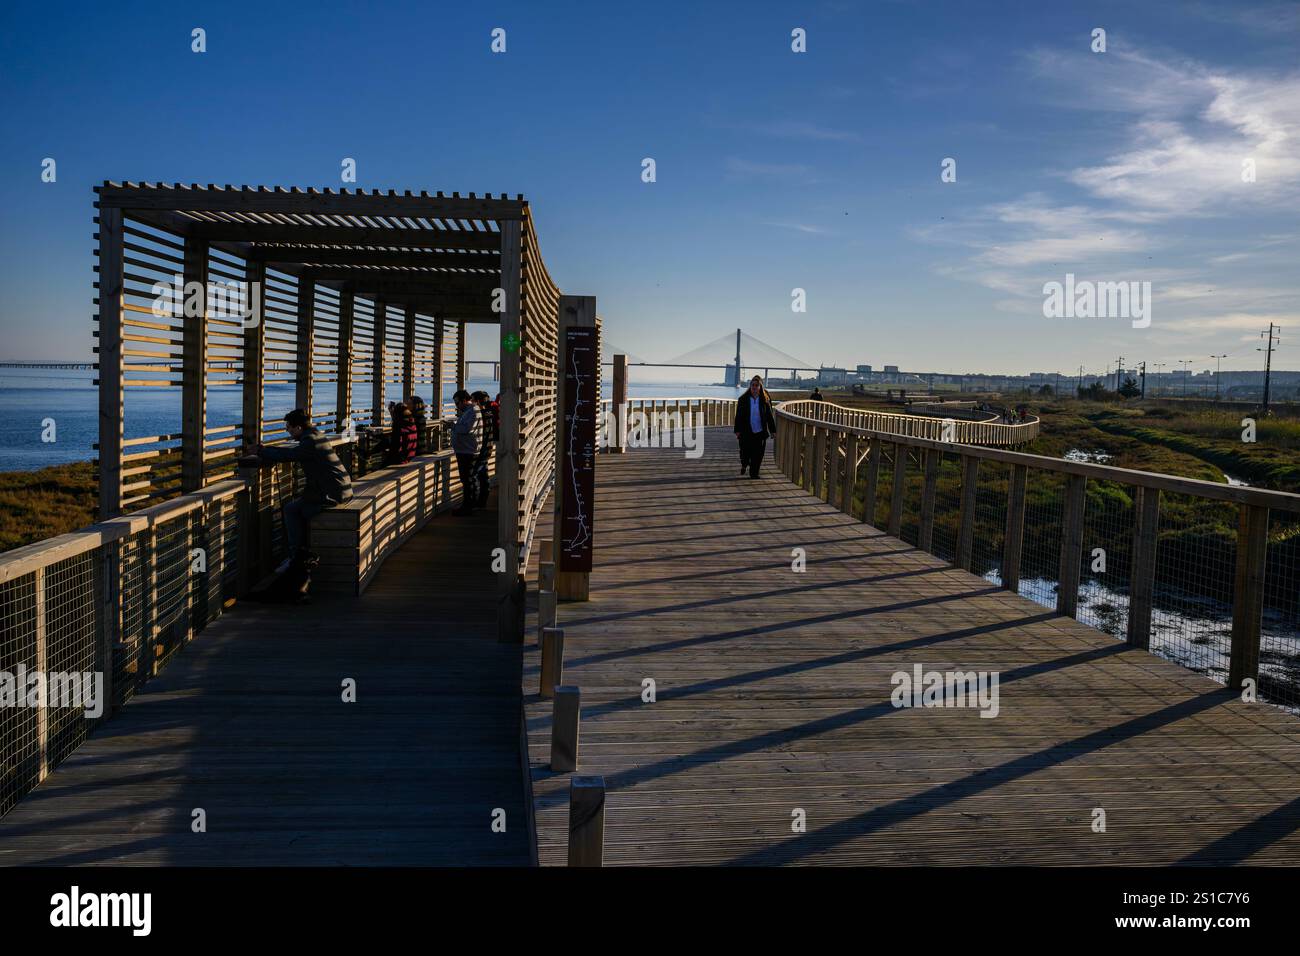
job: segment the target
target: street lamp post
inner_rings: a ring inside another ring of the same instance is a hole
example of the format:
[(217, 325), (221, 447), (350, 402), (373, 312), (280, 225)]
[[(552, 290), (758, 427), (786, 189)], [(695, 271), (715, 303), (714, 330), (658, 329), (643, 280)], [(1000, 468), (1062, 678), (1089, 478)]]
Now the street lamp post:
[(1221, 354), (1213, 354), (1209, 357), (1216, 359), (1216, 374), (1215, 378), (1216, 386), (1216, 403), (1220, 402), (1220, 394), (1221, 359), (1227, 356), (1228, 352)]

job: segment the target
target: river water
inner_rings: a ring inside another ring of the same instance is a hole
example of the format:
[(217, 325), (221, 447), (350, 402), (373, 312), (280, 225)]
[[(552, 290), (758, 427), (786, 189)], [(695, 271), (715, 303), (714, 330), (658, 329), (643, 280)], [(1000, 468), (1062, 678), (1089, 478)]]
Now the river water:
[[(93, 447), (98, 438), (98, 389), (94, 384), (93, 370), (0, 368), (0, 471), (34, 470), (48, 466), (92, 459), (97, 455)], [(125, 403), (126, 438), (179, 433), (181, 412), (179, 388), (128, 388)], [(736, 397), (736, 389), (722, 386), (681, 384), (641, 384), (629, 383), (629, 397)], [(236, 386), (213, 386), (208, 393), (208, 422), (210, 427), (239, 423), (241, 416), (241, 390)], [(264, 392), (267, 417), (276, 416), (293, 408), (294, 386), (288, 383), (268, 383)], [(490, 379), (470, 378), (467, 387), (497, 393), (500, 384)], [(316, 393), (329, 398), (321, 413), (333, 410), (334, 383), (317, 383)], [(391, 386), (388, 402), (402, 398)], [(603, 382), (603, 396), (610, 396), (611, 382)]]

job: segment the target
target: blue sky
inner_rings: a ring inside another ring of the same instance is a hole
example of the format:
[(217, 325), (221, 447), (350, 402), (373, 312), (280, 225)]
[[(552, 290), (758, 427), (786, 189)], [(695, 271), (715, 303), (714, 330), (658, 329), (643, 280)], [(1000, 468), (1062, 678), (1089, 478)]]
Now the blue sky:
[[(532, 203), (549, 271), (566, 292), (596, 295), (609, 340), (649, 360), (666, 360), (738, 327), (810, 363), (864, 363), (937, 371), (1099, 371), (1117, 356), (1168, 364), (1228, 352), (1224, 370), (1258, 367), (1258, 332), (1271, 320), (1284, 325), (1280, 367), (1300, 367), (1300, 191), (1300, 3), (873, 2), (867, 3), (354, 3), (46, 4), (4, 8), (0, 41), (0, 358), (81, 358), (91, 351), (92, 186), (103, 179), (339, 187), (342, 158), (356, 158), (359, 188), (523, 193)], [(1125, 319), (1044, 319), (1043, 284), (1072, 274), (1099, 281), (1151, 281), (1154, 303), (1151, 327), (1137, 330)], [(496, 340), (482, 331), (471, 339), (471, 357), (490, 357)], [(207, 30), (207, 53), (190, 52), (192, 28)], [(57, 159), (58, 182), (40, 182), (43, 158)], [(507, 53), (490, 52), (492, 28), (506, 29)], [(806, 29), (808, 53), (791, 52), (792, 28)], [(957, 160), (957, 182), (940, 182), (940, 161)], [(806, 289), (808, 312), (791, 313), (792, 289)], [(1093, 28), (1107, 30), (1107, 52), (1090, 52)], [(641, 182), (642, 158), (656, 159), (657, 182)], [(1241, 161), (1255, 159), (1257, 181), (1241, 183)]]

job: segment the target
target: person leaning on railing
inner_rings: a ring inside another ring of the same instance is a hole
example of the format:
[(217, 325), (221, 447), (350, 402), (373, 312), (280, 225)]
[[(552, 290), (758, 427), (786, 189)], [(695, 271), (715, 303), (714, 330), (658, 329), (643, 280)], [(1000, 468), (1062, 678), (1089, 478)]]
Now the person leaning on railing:
[(286, 501), (281, 508), (289, 554), (277, 570), (284, 573), (295, 562), (310, 566), (318, 560), (307, 548), (311, 518), (325, 510), (352, 498), (351, 478), (334, 449), (330, 439), (315, 428), (304, 410), (295, 409), (284, 416), (286, 429), (291, 437), (296, 440), (294, 444), (274, 445), (258, 444), (245, 449), (245, 454), (255, 456), (259, 465), (293, 461), (300, 466), (305, 480), (303, 497)]

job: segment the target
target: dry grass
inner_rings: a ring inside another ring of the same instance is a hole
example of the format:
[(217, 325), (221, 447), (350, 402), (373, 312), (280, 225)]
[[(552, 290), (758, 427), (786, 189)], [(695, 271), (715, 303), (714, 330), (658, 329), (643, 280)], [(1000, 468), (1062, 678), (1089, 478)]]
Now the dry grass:
[(85, 462), (50, 467), (33, 472), (0, 472), (0, 551), (5, 551), (84, 527), (95, 521), (98, 498), (98, 490), (92, 462)]

